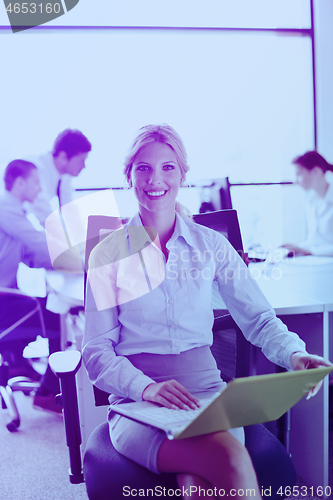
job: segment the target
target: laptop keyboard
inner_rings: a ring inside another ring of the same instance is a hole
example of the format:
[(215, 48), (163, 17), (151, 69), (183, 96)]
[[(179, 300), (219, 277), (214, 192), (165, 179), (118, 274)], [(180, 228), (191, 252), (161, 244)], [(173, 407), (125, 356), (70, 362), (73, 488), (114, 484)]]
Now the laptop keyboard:
[(184, 424), (195, 419), (212, 400), (210, 397), (206, 399), (200, 399), (200, 408), (193, 410), (178, 410), (162, 407), (157, 406), (136, 410), (136, 414), (142, 418), (147, 418), (154, 419), (155, 422), (161, 425), (166, 425), (170, 423)]

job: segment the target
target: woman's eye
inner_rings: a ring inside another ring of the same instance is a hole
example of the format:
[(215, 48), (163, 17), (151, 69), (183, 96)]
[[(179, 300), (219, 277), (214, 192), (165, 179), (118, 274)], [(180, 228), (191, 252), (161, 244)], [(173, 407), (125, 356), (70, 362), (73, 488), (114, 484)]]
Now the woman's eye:
[(137, 166), (136, 170), (139, 171), (146, 171), (150, 168), (146, 165), (140, 165), (138, 166)]
[(173, 170), (175, 168), (174, 165), (170, 164), (171, 165), (164, 165), (163, 169), (164, 168), (166, 170)]

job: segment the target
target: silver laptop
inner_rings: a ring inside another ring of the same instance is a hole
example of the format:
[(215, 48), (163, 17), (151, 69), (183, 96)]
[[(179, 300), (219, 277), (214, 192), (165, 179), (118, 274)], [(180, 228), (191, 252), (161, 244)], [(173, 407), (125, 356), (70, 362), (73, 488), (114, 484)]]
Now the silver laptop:
[(196, 394), (201, 403), (200, 409), (192, 410), (179, 410), (169, 409), (150, 402), (136, 402), (111, 406), (113, 411), (129, 418), (164, 430), (169, 439), (180, 439), (203, 434), (270, 421), (277, 419), (301, 399), (308, 391), (333, 370), (333, 366), (312, 369), (255, 376), (235, 379), (231, 381), (223, 388), (221, 392)]

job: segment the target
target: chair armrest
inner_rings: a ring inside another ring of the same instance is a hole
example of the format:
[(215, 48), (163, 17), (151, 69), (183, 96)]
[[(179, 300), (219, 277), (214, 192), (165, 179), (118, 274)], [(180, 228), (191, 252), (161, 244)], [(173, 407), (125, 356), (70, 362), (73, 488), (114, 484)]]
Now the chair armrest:
[(52, 353), (49, 359), (49, 364), (52, 370), (60, 378), (61, 392), (61, 399), (64, 412), (64, 416), (66, 439), (67, 445), (69, 449), (70, 464), (69, 479), (72, 484), (78, 484), (84, 481), (82, 469), (81, 453), (80, 448), (81, 442), (80, 422), (79, 418), (77, 392), (75, 376), (81, 365), (82, 358), (80, 351), (71, 350)]
[(49, 364), (52, 370), (60, 379), (73, 376), (77, 373), (81, 365), (82, 361), (82, 357), (80, 352), (76, 350), (69, 350), (65, 351), (56, 352), (50, 355), (49, 360)]

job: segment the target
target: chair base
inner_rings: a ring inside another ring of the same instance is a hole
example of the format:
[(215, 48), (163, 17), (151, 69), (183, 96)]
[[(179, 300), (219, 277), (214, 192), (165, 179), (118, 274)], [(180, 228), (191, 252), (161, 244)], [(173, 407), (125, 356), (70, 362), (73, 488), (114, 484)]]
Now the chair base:
[(29, 377), (22, 376), (18, 376), (10, 379), (9, 378), (8, 385), (12, 390), (13, 392), (16, 391), (22, 391), (25, 395), (29, 395), (32, 393), (36, 392), (36, 391), (40, 386), (40, 382), (35, 381), (29, 378)]
[(10, 421), (6, 425), (7, 429), (11, 432), (13, 432), (17, 430), (20, 424), (20, 419), (16, 404), (13, 395), (12, 390), (9, 385), (5, 386), (0, 385), (0, 392), (2, 400), (2, 406), (8, 409), (10, 417)]
[(17, 431), (19, 426), (20, 426), (20, 419), (15, 419), (10, 422), (6, 424), (6, 426), (10, 433), (11, 432), (15, 432)]
[(0, 396), (3, 409), (8, 409), (10, 419), (6, 426), (11, 433), (17, 431), (20, 425), (20, 418), (13, 393), (15, 391), (22, 391), (25, 395), (29, 395), (37, 390), (40, 385), (40, 383), (33, 380), (28, 377), (20, 376), (15, 377), (8, 380), (8, 367), (4, 363), (0, 367)]

